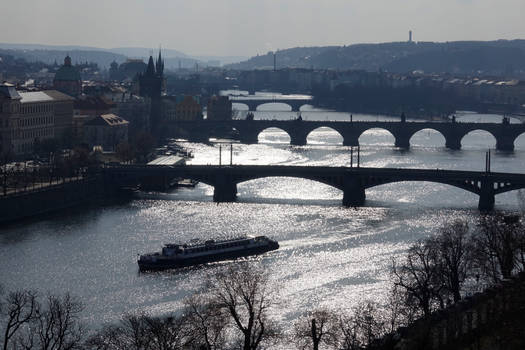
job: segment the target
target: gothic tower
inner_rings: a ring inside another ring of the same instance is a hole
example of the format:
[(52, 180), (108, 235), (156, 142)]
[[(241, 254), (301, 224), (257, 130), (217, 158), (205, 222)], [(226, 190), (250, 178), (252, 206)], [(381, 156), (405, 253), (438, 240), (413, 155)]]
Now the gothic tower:
[(153, 134), (157, 134), (160, 129), (159, 125), (161, 117), (161, 97), (164, 85), (164, 77), (163, 73), (164, 69), (164, 62), (162, 59), (160, 49), (159, 51), (159, 55), (155, 65), (152, 55), (149, 59), (146, 71), (138, 76), (139, 84), (139, 92), (141, 96), (150, 98), (151, 109), (150, 114), (150, 129)]

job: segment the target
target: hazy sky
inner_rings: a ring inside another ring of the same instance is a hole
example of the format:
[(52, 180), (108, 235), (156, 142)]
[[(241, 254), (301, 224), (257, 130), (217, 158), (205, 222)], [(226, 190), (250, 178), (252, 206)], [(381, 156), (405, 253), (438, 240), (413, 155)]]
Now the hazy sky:
[(173, 48), (188, 54), (227, 55), (238, 55), (249, 56), (273, 50), (297, 46), (340, 45), (369, 42), (403, 41), (408, 39), (408, 30), (413, 29), (414, 40), (421, 41), (483, 40), (525, 38), (525, 0), (20, 0), (14, 1), (0, 0), (2, 11), (0, 23), (0, 42), (66, 45), (83, 45), (109, 48), (128, 46)]

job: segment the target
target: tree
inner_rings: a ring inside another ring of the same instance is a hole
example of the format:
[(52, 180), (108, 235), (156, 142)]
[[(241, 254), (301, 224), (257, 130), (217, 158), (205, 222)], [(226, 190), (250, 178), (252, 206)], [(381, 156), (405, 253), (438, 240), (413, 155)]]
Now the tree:
[(185, 342), (185, 318), (172, 316), (160, 318), (150, 316), (143, 314), (125, 314), (118, 325), (110, 325), (103, 328), (96, 334), (89, 338), (86, 343), (87, 347), (102, 350), (126, 350), (130, 349), (141, 350), (180, 350), (184, 348)]
[(146, 317), (145, 321), (148, 327), (150, 343), (149, 345), (151, 349), (162, 350), (170, 350), (183, 349), (186, 342), (186, 321), (185, 317), (175, 317), (171, 316), (162, 318), (156, 317)]
[(400, 288), (404, 296), (406, 305), (411, 305), (415, 302), (419, 310), (424, 316), (429, 316), (436, 307), (436, 303), (443, 308), (444, 304), (442, 293), (443, 286), (439, 282), (439, 277), (436, 262), (438, 259), (438, 253), (430, 242), (418, 241), (411, 246), (408, 251), (404, 261), (398, 265), (394, 260), (392, 272), (394, 279), (394, 285)]
[(232, 321), (233, 329), (240, 332), (240, 347), (244, 350), (253, 350), (258, 349), (261, 343), (268, 342), (276, 339), (279, 334), (274, 322), (270, 319), (268, 312), (273, 304), (273, 297), (268, 284), (269, 279), (267, 271), (248, 263), (244, 263), (236, 266), (231, 265), (224, 269), (209, 276), (206, 286), (209, 292), (211, 304), (227, 313)]
[(104, 327), (100, 332), (93, 336), (88, 340), (87, 344), (98, 349), (113, 350), (127, 349), (142, 350), (146, 350), (150, 349), (150, 337), (146, 320), (147, 316), (143, 314), (125, 314), (122, 318), (118, 326), (113, 326)]
[(119, 159), (124, 162), (128, 162), (131, 161), (134, 157), (134, 153), (132, 148), (128, 142), (123, 142), (119, 143), (116, 147), (116, 154)]
[(20, 291), (10, 292), (5, 298), (2, 303), (2, 315), (3, 335), (3, 349), (8, 350), (10, 343), (18, 334), (18, 332), (28, 326), (35, 318), (38, 305), (35, 291), (22, 290)]
[(474, 258), (476, 264), (488, 278), (494, 282), (498, 282), (502, 279), (510, 278), (514, 272), (523, 270), (525, 261), (525, 233), (523, 225), (518, 215), (506, 215), (502, 213), (493, 214), (482, 216), (479, 222), (479, 232), (474, 239)]
[(299, 349), (309, 349), (318, 350), (320, 345), (337, 348), (338, 329), (337, 318), (333, 312), (327, 309), (321, 308), (308, 313), (299, 319), (299, 321), (294, 325), (293, 340), (296, 345)]
[(430, 240), (430, 244), (435, 246), (435, 248), (438, 252), (437, 259), (437, 272), (446, 292), (452, 295), (454, 302), (458, 302), (461, 298), (461, 292), (463, 284), (468, 275), (471, 264), (469, 253), (471, 249), (471, 242), (468, 235), (469, 231), (468, 224), (464, 221), (457, 220), (449, 224), (442, 226), (437, 237)]
[(151, 134), (144, 132), (139, 132), (131, 143), (133, 148), (136, 150), (136, 154), (137, 158), (143, 161), (147, 159), (147, 157), (150, 153), (155, 144), (155, 140)]
[(195, 348), (210, 350), (217, 350), (222, 349), (226, 341), (226, 336), (225, 331), (228, 324), (228, 316), (227, 312), (211, 302), (207, 295), (199, 294), (195, 294), (186, 300), (185, 313), (189, 340), (189, 344)]
[(366, 301), (355, 306), (352, 310), (351, 316), (342, 316), (339, 321), (339, 324), (341, 335), (340, 343), (336, 349), (353, 350), (363, 349), (370, 346), (374, 340), (378, 339), (386, 332), (386, 322), (380, 314), (380, 310), (376, 304), (370, 301)]
[(45, 304), (37, 304), (35, 316), (29, 324), (25, 331), (18, 338), (18, 343), (24, 348), (29, 349), (36, 348), (46, 350), (63, 350), (78, 349), (83, 341), (84, 333), (84, 329), (79, 319), (83, 306), (79, 300), (67, 294), (62, 297), (52, 295), (48, 296)]

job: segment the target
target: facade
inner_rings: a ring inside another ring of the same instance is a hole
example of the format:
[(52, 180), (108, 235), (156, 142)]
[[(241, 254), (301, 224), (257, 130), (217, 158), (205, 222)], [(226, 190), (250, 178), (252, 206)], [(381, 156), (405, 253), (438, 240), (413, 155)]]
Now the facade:
[(213, 96), (208, 100), (207, 111), (207, 120), (232, 120), (232, 103), (227, 96)]
[(117, 145), (122, 142), (127, 142), (128, 138), (128, 128), (129, 122), (114, 114), (103, 114), (105, 115), (100, 115), (88, 121), (83, 124), (83, 140), (91, 147), (98, 146), (102, 146), (103, 150), (108, 151), (114, 151)]
[(95, 116), (105, 114), (109, 114), (117, 106), (114, 102), (102, 96), (83, 95), (77, 98), (74, 103), (74, 109), (75, 115), (84, 115)]
[(21, 97), (16, 90), (14, 86), (7, 84), (2, 84), (0, 87), (0, 156), (5, 157), (15, 154), (12, 145), (12, 135), (14, 132), (12, 130), (15, 123), (13, 116), (18, 116), (20, 111), (20, 103)]
[(55, 90), (48, 90), (44, 91), (47, 95), (53, 98), (54, 102), (54, 121), (55, 137), (60, 138), (68, 137), (71, 131), (73, 121), (74, 107), (74, 99), (70, 96)]
[(53, 81), (53, 85), (54, 89), (66, 94), (70, 95), (75, 97), (80, 95), (82, 91), (82, 82), (79, 70), (76, 67), (72, 66), (71, 59), (68, 54), (64, 60), (64, 65), (60, 67), (56, 73)]
[(132, 135), (142, 132), (149, 131), (150, 113), (151, 109), (150, 102), (152, 100), (141, 97), (132, 93), (123, 93), (120, 99), (114, 100), (116, 104), (116, 114), (130, 122), (129, 129), (129, 133)]
[(161, 113), (162, 121), (168, 122), (185, 121), (193, 121), (202, 120), (202, 108), (198, 96), (182, 95), (176, 96), (166, 96), (162, 98)]
[(73, 98), (54, 90), (31, 92), (18, 92), (13, 86), (5, 85), (0, 85), (0, 95), (1, 115), (0, 119), (2, 123), (1, 134), (1, 153), (9, 153), (15, 156), (27, 155), (35, 152), (35, 146), (43, 141), (65, 137), (72, 126), (73, 110)]

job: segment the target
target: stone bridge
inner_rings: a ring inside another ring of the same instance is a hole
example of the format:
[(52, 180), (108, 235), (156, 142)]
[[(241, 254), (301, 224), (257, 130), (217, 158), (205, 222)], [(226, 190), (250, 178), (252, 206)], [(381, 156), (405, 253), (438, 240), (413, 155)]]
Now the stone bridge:
[(108, 180), (119, 186), (138, 186), (143, 178), (157, 178), (161, 181), (178, 177), (192, 179), (214, 187), (213, 199), (217, 202), (226, 202), (235, 201), (237, 194), (237, 184), (254, 179), (269, 177), (292, 177), (313, 180), (337, 188), (343, 192), (343, 206), (362, 206), (365, 202), (365, 190), (372, 187), (390, 183), (406, 181), (426, 181), (450, 185), (477, 194), (479, 198), (478, 209), (483, 210), (490, 210), (494, 209), (495, 195), (514, 190), (525, 188), (525, 174), (500, 173), (448, 170), (412, 169), (378, 168), (358, 168), (314, 166), (236, 165), (230, 166), (187, 165), (183, 166), (156, 166), (123, 165), (106, 167), (102, 170)]
[(432, 129), (443, 135), (446, 147), (450, 149), (461, 149), (461, 139), (471, 131), (480, 130), (488, 132), (496, 139), (496, 149), (504, 151), (513, 151), (516, 138), (525, 132), (525, 124), (491, 123), (428, 122), (357, 121), (357, 122), (344, 121), (264, 120), (252, 120), (210, 121), (204, 120), (202, 121), (169, 123), (165, 125), (166, 134), (172, 136), (179, 135), (193, 141), (206, 141), (211, 137), (224, 135), (224, 133), (232, 133), (243, 143), (249, 144), (258, 142), (258, 137), (261, 132), (269, 128), (278, 128), (289, 134), (292, 145), (306, 145), (308, 135), (317, 128), (328, 127), (338, 132), (343, 137), (343, 146), (359, 146), (359, 138), (365, 131), (376, 128), (387, 130), (393, 135), (396, 147), (409, 148), (411, 138), (416, 132), (426, 129)]
[(290, 106), (292, 111), (299, 111), (301, 106), (311, 104), (313, 98), (309, 97), (281, 98), (277, 97), (275, 98), (251, 97), (230, 97), (231, 103), (236, 103), (243, 104), (247, 106), (249, 111), (256, 111), (258, 106), (269, 103), (281, 103), (286, 104)]

